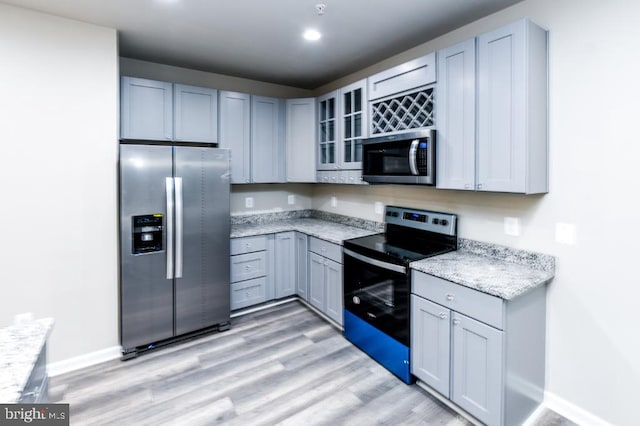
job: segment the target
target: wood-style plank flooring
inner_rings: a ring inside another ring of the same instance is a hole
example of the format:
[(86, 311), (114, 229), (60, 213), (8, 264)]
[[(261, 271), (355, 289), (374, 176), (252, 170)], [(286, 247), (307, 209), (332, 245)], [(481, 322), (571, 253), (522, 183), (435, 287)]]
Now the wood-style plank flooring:
[[(299, 302), (293, 302), (232, 319), (231, 330), (159, 350), (125, 362), (117, 360), (67, 375), (52, 378), (50, 396), (53, 402), (70, 403), (71, 425), (158, 425), (162, 424), (197, 425), (225, 424), (232, 425), (434, 425), (466, 425), (470, 424), (417, 386), (406, 385), (343, 338), (340, 332)], [(554, 413), (548, 412), (544, 424), (571, 425)]]

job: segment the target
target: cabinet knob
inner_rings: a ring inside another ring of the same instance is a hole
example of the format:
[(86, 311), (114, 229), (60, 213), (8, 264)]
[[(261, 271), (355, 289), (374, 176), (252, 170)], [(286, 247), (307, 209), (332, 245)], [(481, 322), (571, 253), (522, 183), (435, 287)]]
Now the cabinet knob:
[(477, 187), (477, 189), (482, 189), (483, 188), (483, 184), (478, 184)]
[(445, 319), (447, 319), (447, 315), (445, 313), (441, 313), (440, 312), (439, 317), (444, 320)]
[(464, 187), (464, 189), (470, 189), (471, 187), (471, 185), (469, 184), (465, 184)]
[(460, 320), (458, 319), (453, 319), (453, 325), (458, 325), (460, 324)]
[(252, 268), (248, 265), (246, 265), (245, 267), (245, 271), (246, 269), (247, 271), (251, 269)]
[(449, 301), (453, 301), (455, 297), (454, 294), (447, 294), (446, 296), (446, 300)]

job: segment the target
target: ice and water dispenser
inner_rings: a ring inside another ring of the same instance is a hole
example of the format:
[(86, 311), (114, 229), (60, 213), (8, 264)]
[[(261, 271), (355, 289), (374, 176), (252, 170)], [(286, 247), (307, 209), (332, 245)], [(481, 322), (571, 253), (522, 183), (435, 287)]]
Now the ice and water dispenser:
[(164, 214), (152, 214), (148, 215), (133, 216), (132, 221), (132, 239), (133, 243), (132, 248), (133, 254), (140, 254), (163, 251), (163, 240), (164, 218)]

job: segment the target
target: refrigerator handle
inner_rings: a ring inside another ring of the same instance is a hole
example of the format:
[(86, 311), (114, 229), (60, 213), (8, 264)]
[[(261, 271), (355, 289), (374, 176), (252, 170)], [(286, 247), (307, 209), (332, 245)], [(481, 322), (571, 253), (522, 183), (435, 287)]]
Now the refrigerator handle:
[(174, 178), (175, 182), (175, 229), (176, 227), (175, 236), (176, 241), (175, 250), (175, 278), (182, 278), (183, 270), (183, 186), (183, 182), (181, 177)]
[(173, 250), (173, 235), (174, 211), (173, 182), (173, 178), (169, 177), (165, 177), (166, 199), (166, 257), (167, 255), (166, 264), (166, 279), (174, 279), (173, 262), (174, 257)]

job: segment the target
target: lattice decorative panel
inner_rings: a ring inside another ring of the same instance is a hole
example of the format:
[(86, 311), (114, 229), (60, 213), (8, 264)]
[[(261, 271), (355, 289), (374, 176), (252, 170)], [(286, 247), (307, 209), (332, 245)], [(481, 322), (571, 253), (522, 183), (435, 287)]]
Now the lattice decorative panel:
[(431, 87), (417, 92), (379, 101), (372, 103), (371, 118), (372, 133), (377, 134), (395, 132), (410, 129), (433, 126), (434, 124), (434, 88)]

